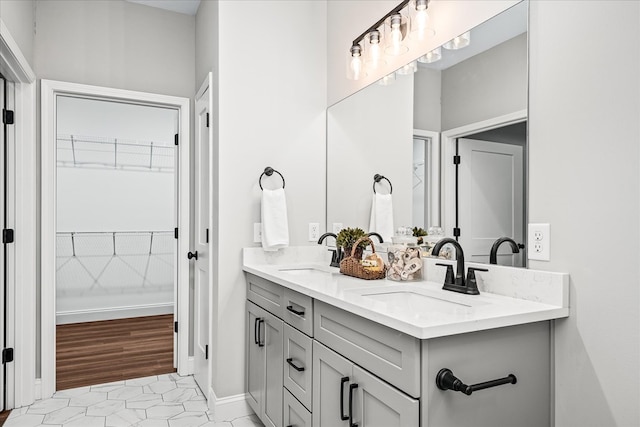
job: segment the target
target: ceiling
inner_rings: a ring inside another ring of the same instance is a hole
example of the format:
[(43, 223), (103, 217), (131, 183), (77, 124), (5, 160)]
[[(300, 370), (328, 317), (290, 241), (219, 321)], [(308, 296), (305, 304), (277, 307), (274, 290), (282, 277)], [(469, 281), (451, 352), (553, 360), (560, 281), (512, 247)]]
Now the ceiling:
[(130, 2), (163, 9), (171, 11), (194, 16), (198, 9), (201, 0), (125, 0)]

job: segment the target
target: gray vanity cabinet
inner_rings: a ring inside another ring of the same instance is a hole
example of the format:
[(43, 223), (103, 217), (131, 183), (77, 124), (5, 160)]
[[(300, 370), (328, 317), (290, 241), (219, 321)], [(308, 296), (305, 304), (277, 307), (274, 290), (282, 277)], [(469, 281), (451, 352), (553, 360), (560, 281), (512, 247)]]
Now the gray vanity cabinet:
[(283, 340), (284, 326), (283, 321), (252, 302), (247, 302), (247, 349), (248, 353), (247, 374), (247, 402), (267, 427), (282, 427), (283, 389)]
[(314, 370), (314, 402), (313, 421), (315, 426), (349, 426), (349, 417), (352, 424), (356, 424), (360, 427), (392, 427), (419, 426), (419, 400), (412, 398), (386, 383), (340, 355), (316, 341), (313, 348)]

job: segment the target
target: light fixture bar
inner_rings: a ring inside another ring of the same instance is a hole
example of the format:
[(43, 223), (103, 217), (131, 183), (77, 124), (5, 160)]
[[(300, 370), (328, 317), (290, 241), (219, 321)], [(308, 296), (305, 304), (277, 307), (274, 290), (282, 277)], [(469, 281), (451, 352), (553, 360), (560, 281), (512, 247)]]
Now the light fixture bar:
[(355, 39), (353, 41), (352, 45), (356, 45), (360, 43), (365, 37), (369, 33), (374, 30), (377, 30), (384, 22), (388, 18), (392, 15), (396, 14), (406, 7), (410, 0), (404, 0), (392, 10), (382, 17), (381, 19), (371, 26)]

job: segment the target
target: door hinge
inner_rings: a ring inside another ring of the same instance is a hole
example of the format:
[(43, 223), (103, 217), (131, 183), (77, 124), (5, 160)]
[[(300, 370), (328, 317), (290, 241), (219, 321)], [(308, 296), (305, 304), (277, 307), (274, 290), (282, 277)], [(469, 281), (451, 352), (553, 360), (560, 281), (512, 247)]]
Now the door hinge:
[(456, 227), (453, 230), (453, 236), (455, 237), (459, 237), (460, 235), (460, 228)]
[(460, 164), (460, 162), (461, 160), (459, 155), (454, 155), (453, 158), (453, 164), (456, 165)]
[(209, 114), (207, 111), (206, 116), (206, 127), (208, 128), (210, 127)]
[(208, 360), (209, 350), (209, 346), (207, 345), (205, 345), (205, 360)]
[(177, 333), (178, 333), (178, 321), (175, 321), (174, 324), (174, 332)]
[(4, 364), (15, 361), (14, 360), (14, 349), (12, 348), (4, 348), (2, 352), (2, 363)]
[(14, 111), (10, 110), (3, 109), (2, 114), (2, 118), (3, 124), (12, 125), (14, 124)]
[(176, 134), (174, 136), (174, 145), (179, 145), (179, 136), (180, 135)]
[(175, 228), (174, 229), (174, 238), (177, 239), (178, 239), (179, 235), (179, 232), (177, 227)]
[(14, 241), (14, 230), (12, 229), (3, 229), (2, 234), (2, 243), (4, 244), (13, 243)]

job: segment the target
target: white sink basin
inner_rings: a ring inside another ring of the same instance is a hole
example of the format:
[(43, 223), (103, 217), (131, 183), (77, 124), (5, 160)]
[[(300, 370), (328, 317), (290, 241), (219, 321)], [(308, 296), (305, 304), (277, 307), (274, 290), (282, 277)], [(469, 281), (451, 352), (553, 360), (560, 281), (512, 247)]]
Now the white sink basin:
[(281, 268), (277, 271), (292, 275), (298, 276), (307, 275), (329, 275), (333, 273), (331, 271), (316, 267), (289, 267), (285, 268)]

